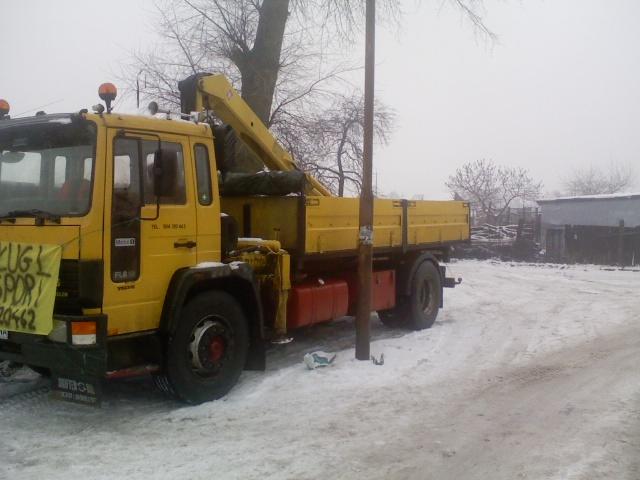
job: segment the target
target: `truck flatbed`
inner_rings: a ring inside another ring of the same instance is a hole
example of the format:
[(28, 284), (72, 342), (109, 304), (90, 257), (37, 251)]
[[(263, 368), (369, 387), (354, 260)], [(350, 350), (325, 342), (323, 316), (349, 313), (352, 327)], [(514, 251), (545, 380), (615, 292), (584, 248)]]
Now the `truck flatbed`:
[[(240, 236), (277, 240), (293, 256), (307, 256), (331, 254), (355, 254), (358, 247), (358, 198), (307, 196), (263, 197), (258, 196), (222, 197), (222, 211), (234, 217), (238, 223)], [(469, 203), (458, 201), (431, 201), (376, 199), (374, 203), (374, 250), (378, 251), (423, 249), (431, 246), (440, 248), (469, 240)]]

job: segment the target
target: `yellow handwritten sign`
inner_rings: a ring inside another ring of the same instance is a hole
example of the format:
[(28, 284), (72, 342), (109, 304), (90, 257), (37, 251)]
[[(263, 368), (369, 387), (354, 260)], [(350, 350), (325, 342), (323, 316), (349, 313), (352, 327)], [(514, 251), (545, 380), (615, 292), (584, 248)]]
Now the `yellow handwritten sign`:
[(0, 329), (28, 333), (46, 335), (50, 333), (53, 325), (52, 319), (62, 248), (58, 245), (41, 245), (0, 241)]

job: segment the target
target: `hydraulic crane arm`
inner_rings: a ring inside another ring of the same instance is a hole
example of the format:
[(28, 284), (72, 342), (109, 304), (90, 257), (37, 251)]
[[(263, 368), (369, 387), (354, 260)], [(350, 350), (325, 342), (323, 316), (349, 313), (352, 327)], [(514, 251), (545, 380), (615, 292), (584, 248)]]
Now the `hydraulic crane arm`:
[[(256, 153), (270, 170), (277, 171), (285, 171), (300, 170), (291, 155), (281, 146), (271, 133), (223, 75), (215, 75), (197, 74), (179, 82), (179, 88), (181, 95), (181, 109), (183, 113), (200, 112), (207, 110), (213, 111), (223, 122), (231, 126), (240, 139)], [(331, 192), (316, 179), (307, 174), (309, 189), (306, 194), (322, 196), (331, 196)]]

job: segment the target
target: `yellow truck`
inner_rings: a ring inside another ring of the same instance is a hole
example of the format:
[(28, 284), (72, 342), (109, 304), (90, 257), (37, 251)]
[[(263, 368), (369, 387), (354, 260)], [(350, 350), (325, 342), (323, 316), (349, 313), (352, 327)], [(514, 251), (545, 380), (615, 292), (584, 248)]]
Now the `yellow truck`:
[[(71, 114), (38, 114), (32, 117), (10, 119), (7, 102), (0, 101), (0, 359), (22, 363), (52, 377), (52, 394), (65, 400), (98, 404), (102, 379), (152, 374), (161, 388), (187, 402), (197, 403), (224, 396), (237, 381), (243, 369), (264, 369), (266, 342), (286, 338), (289, 331), (353, 314), (357, 294), (358, 199), (333, 197), (322, 184), (302, 172), (223, 76), (198, 74), (180, 83), (182, 115), (124, 115), (111, 110), (116, 87), (105, 83), (98, 92), (106, 104)], [(456, 285), (441, 265), (455, 244), (469, 240), (469, 206), (465, 202), (376, 199), (374, 206), (374, 246), (373, 307), (385, 323), (419, 329), (431, 327), (443, 302), (443, 288)], [(246, 145), (264, 164), (264, 170), (253, 174), (233, 172), (231, 135)]]

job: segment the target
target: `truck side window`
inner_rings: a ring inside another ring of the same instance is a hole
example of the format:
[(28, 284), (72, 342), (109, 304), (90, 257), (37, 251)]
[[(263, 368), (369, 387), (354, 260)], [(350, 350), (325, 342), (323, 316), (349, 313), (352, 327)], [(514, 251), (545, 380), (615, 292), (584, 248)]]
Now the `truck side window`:
[(139, 213), (141, 204), (140, 185), (140, 169), (138, 139), (119, 138), (114, 141), (113, 186), (111, 221), (111, 277), (113, 282), (121, 282), (134, 281), (139, 277), (140, 255), (140, 222)]
[[(175, 194), (170, 197), (160, 197), (160, 204), (186, 205), (186, 191), (184, 167), (184, 159), (182, 145), (178, 143), (168, 142), (162, 142), (160, 147), (164, 150), (176, 151), (177, 155), (176, 176), (174, 180), (176, 184)], [(156, 198), (153, 193), (153, 171), (154, 155), (158, 147), (158, 141), (142, 140), (142, 153), (144, 173), (143, 192), (144, 190), (144, 201), (145, 205), (156, 205)]]
[(196, 144), (194, 148), (194, 154), (196, 170), (197, 188), (198, 200), (201, 205), (206, 206), (211, 205), (212, 201), (212, 196), (211, 175), (210, 170), (208, 150), (206, 146), (201, 144)]
[(37, 152), (26, 152), (22, 160), (14, 163), (2, 163), (1, 177), (4, 183), (14, 182), (17, 184), (29, 184), (35, 186), (41, 185), (42, 167), (42, 155)]
[(83, 178), (86, 180), (91, 181), (92, 175), (93, 159), (89, 157), (84, 159), (83, 174)]
[(56, 189), (60, 189), (66, 181), (68, 173), (67, 170), (67, 158), (63, 156), (57, 155), (54, 160), (54, 186)]

